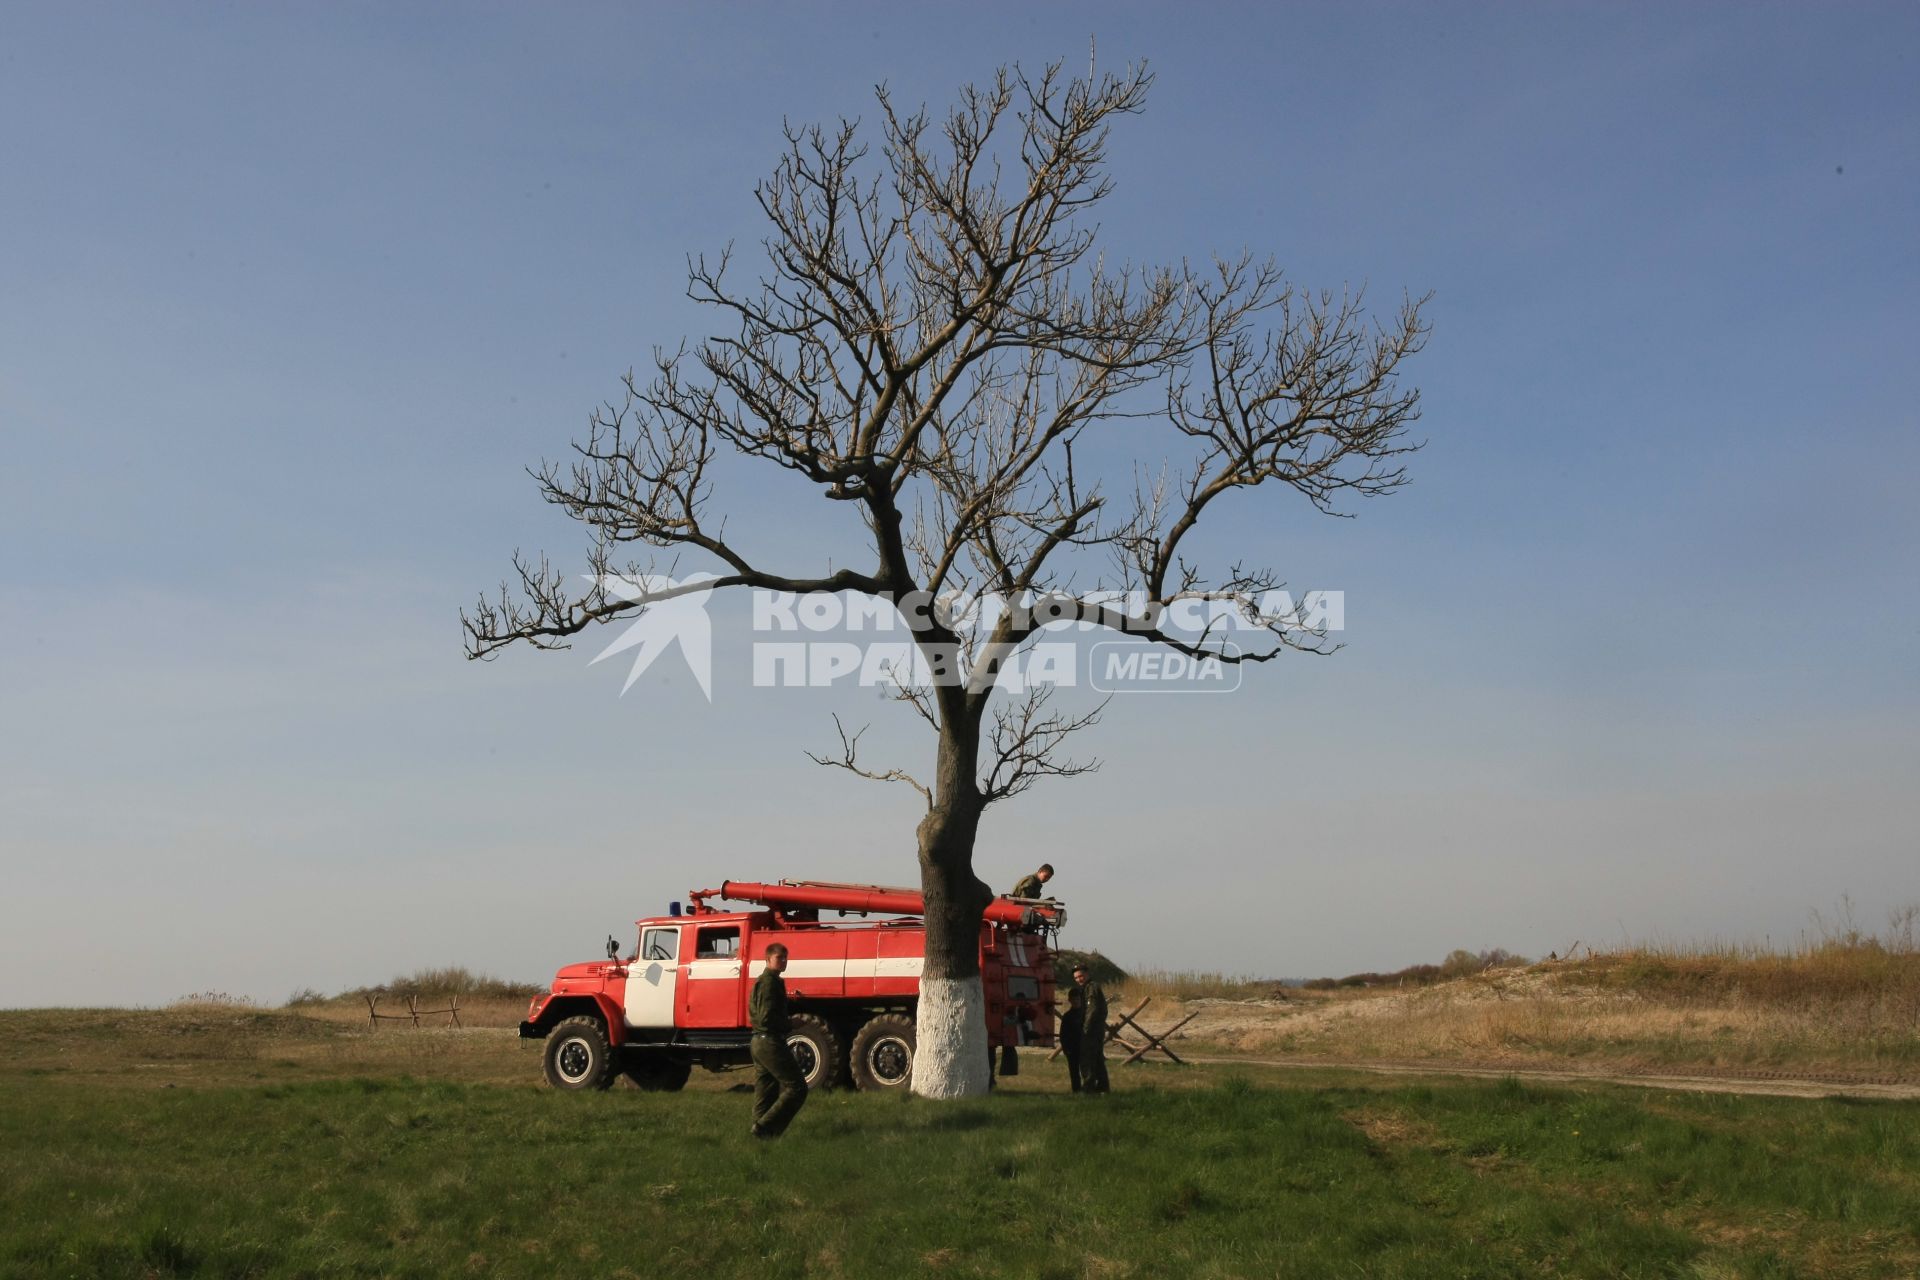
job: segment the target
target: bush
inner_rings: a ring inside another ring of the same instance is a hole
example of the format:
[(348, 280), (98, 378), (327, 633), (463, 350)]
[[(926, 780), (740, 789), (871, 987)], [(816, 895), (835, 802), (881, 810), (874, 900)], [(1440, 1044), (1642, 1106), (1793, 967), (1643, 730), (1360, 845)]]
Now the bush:
[(1072, 972), (1077, 965), (1086, 964), (1094, 981), (1104, 985), (1122, 985), (1128, 981), (1129, 974), (1114, 962), (1096, 950), (1059, 949), (1052, 956), (1056, 983), (1063, 987), (1072, 983)]
[(1478, 953), (1462, 949), (1452, 951), (1441, 964), (1415, 964), (1393, 972), (1362, 972), (1339, 978), (1323, 977), (1300, 983), (1303, 989), (1320, 991), (1391, 986), (1425, 986), (1439, 981), (1462, 978), (1497, 968), (1524, 967), (1530, 963), (1526, 958), (1502, 948), (1493, 948)]
[(260, 1006), (249, 996), (213, 991), (187, 994), (173, 1001), (168, 1007), (174, 1009), (214, 1008), (221, 1009), (255, 1009)]
[[(363, 1000), (369, 996), (403, 996), (411, 994), (426, 997), (456, 996), (470, 1000), (525, 1000), (550, 989), (547, 983), (517, 982), (470, 970), (460, 965), (419, 969), (398, 975), (383, 983), (346, 989), (331, 999), (341, 1001)], [(306, 987), (289, 1000), (289, 1005), (325, 1002), (327, 998)]]
[(1233, 1001), (1260, 1001), (1286, 998), (1285, 988), (1289, 985), (1285, 980), (1211, 972), (1142, 970), (1130, 972), (1121, 983), (1128, 997), (1152, 997), (1176, 1000), (1217, 999)]

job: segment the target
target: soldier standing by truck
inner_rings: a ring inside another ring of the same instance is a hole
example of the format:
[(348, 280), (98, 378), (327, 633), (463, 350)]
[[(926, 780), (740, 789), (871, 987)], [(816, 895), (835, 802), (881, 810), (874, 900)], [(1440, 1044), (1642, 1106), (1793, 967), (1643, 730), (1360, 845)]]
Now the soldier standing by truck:
[(1067, 987), (1067, 1008), (1058, 1021), (1060, 1045), (1067, 1062), (1071, 1092), (1081, 1092), (1082, 1030), (1081, 1021), (1085, 992), (1078, 984)]
[(765, 969), (753, 987), (749, 1007), (752, 1034), (750, 1054), (756, 1069), (755, 1097), (751, 1133), (755, 1138), (771, 1139), (780, 1137), (806, 1100), (809, 1088), (786, 1040), (790, 1029), (787, 992), (782, 974), (788, 963), (788, 947), (775, 941), (766, 948)]
[(1076, 1074), (1081, 1092), (1106, 1094), (1110, 1088), (1104, 1053), (1104, 1045), (1107, 1035), (1107, 1000), (1102, 987), (1092, 979), (1091, 971), (1084, 963), (1075, 967), (1073, 975), (1076, 988), (1081, 998), (1079, 1047), (1080, 1069)]

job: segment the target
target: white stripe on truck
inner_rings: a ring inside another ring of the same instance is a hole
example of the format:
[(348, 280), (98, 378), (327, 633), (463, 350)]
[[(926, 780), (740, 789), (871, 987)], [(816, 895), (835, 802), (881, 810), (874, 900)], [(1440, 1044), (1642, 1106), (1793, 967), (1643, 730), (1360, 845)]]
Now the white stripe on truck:
[[(862, 979), (889, 978), (919, 978), (923, 972), (924, 958), (919, 955), (873, 959), (840, 960), (836, 959), (812, 960), (790, 959), (784, 973), (787, 978), (831, 978)], [(749, 967), (748, 977), (757, 978), (766, 968), (764, 960), (755, 960)]]

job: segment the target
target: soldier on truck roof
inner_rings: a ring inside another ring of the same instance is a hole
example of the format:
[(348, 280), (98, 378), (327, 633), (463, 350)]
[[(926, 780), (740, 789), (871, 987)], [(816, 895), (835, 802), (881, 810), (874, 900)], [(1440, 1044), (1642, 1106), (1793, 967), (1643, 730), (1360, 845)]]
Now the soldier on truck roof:
[(1017, 899), (1036, 899), (1042, 897), (1042, 887), (1052, 878), (1054, 871), (1051, 864), (1043, 863), (1036, 871), (1020, 880), (1009, 893), (1009, 897)]

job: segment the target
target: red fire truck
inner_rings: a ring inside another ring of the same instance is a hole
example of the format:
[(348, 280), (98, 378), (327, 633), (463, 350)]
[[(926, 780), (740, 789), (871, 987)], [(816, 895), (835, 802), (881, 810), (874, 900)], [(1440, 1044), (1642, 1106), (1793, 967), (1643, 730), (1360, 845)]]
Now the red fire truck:
[[(556, 1089), (605, 1089), (622, 1073), (643, 1089), (674, 1090), (685, 1085), (695, 1064), (718, 1071), (749, 1063), (748, 995), (772, 941), (790, 949), (785, 978), (794, 1004), (790, 1044), (811, 1088), (847, 1083), (862, 1089), (903, 1089), (909, 1084), (915, 1043), (915, 1016), (925, 945), (924, 902), (918, 890), (810, 881), (726, 882), (716, 889), (693, 891), (687, 911), (674, 902), (668, 916), (640, 920), (634, 952), (623, 959), (611, 938), (606, 960), (569, 965), (558, 971), (549, 993), (534, 998), (519, 1035), (545, 1039), (545, 1075)], [(999, 898), (988, 904), (980, 930), (980, 957), (989, 1043), (994, 1051), (1009, 1045), (1052, 1045), (1054, 1034), (1054, 981), (1049, 940), (1066, 918), (1057, 901)], [(750, 910), (719, 910), (713, 901), (757, 904)]]

